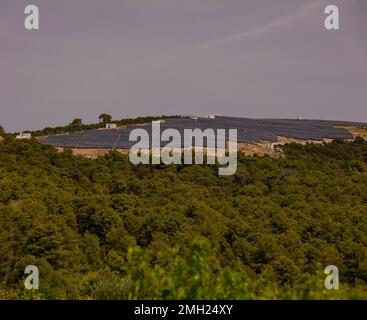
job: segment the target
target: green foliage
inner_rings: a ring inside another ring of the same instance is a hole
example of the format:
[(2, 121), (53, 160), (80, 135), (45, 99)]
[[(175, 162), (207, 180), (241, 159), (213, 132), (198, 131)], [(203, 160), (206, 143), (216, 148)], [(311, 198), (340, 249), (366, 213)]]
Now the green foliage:
[(223, 267), (218, 258), (214, 256), (208, 241), (204, 239), (197, 239), (189, 250), (184, 254), (177, 248), (157, 252), (150, 250), (145, 250), (139, 247), (129, 251), (127, 272), (131, 285), (129, 292), (129, 299), (187, 299), (191, 300), (204, 299), (240, 299), (244, 300), (257, 299), (365, 299), (367, 295), (363, 289), (346, 287), (330, 291), (325, 289), (323, 279), (322, 267), (318, 265), (318, 270), (315, 275), (306, 277), (304, 283), (296, 286), (289, 290), (282, 290), (266, 278), (258, 279), (251, 277), (238, 267), (232, 268), (228, 266)]
[(33, 137), (45, 136), (47, 135), (62, 134), (79, 131), (97, 129), (105, 127), (105, 123), (115, 123), (119, 127), (128, 125), (149, 123), (155, 120), (174, 118), (181, 118), (181, 116), (164, 116), (166, 115), (158, 116), (150, 116), (134, 118), (129, 118), (118, 120), (112, 121), (112, 117), (107, 114), (101, 114), (99, 119), (102, 119), (102, 122), (91, 124), (83, 124), (81, 119), (74, 119), (71, 124), (65, 126), (53, 127), (47, 127), (41, 130), (33, 131), (31, 132)]
[(151, 250), (147, 251), (139, 247), (129, 250), (128, 259), (127, 272), (133, 284), (129, 297), (133, 299), (233, 299), (244, 298), (246, 299), (255, 297), (253, 290), (249, 285), (243, 272), (236, 272), (227, 267), (222, 268), (218, 259), (214, 257), (210, 249), (209, 242), (202, 240), (193, 243), (187, 253), (183, 254), (176, 248), (156, 252)]
[(82, 124), (82, 120), (81, 118), (77, 118), (75, 119), (71, 122), (70, 126), (81, 126)]
[(104, 113), (102, 114), (97, 118), (101, 121), (103, 122), (101, 123), (108, 123), (112, 121), (112, 116), (108, 114)]
[[(6, 135), (0, 146), (0, 298), (23, 299), (182, 299), (334, 299), (367, 298), (367, 142), (361, 139), (351, 142), (335, 142), (323, 145), (288, 145), (283, 148), (284, 158), (238, 156), (238, 171), (233, 177), (219, 177), (216, 166), (183, 165), (179, 166), (132, 166), (126, 155), (114, 152), (94, 160), (73, 156), (69, 150), (58, 154), (54, 148), (31, 141), (18, 141)], [(327, 291), (323, 289), (323, 268), (331, 263), (339, 267), (341, 290)], [(33, 292), (24, 289), (24, 269), (29, 263), (40, 267), (40, 290)]]

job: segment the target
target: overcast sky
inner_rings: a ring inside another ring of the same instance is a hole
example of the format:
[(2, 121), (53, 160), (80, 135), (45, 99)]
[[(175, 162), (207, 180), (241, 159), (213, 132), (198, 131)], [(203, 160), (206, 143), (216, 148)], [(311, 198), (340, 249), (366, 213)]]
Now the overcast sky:
[[(117, 119), (142, 115), (219, 113), (234, 116), (257, 117), (295, 117), (367, 121), (367, 0), (61, 0), (0, 0), (0, 123), (7, 131), (14, 131), (66, 124), (76, 117), (80, 117), (86, 122), (95, 122), (100, 113), (107, 112)], [(324, 27), (324, 7), (329, 4), (339, 5), (341, 31), (326, 31)], [(30, 4), (36, 4), (40, 11), (40, 31), (29, 31), (24, 28), (24, 7)]]

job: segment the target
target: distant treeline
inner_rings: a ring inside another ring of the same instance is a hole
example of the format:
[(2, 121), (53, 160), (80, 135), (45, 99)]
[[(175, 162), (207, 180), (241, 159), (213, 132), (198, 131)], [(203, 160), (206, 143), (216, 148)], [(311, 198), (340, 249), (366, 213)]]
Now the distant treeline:
[(42, 136), (61, 134), (64, 134), (69, 132), (73, 132), (103, 128), (104, 128), (107, 122), (117, 124), (118, 127), (121, 126), (149, 123), (156, 120), (174, 118), (182, 118), (182, 116), (174, 115), (167, 116), (166, 114), (161, 116), (149, 116), (134, 118), (129, 118), (118, 120), (102, 121), (98, 123), (88, 124), (83, 124), (81, 119), (75, 119), (69, 124), (65, 126), (51, 127), (47, 127), (41, 130), (31, 131), (25, 131), (33, 134), (31, 135), (35, 137)]

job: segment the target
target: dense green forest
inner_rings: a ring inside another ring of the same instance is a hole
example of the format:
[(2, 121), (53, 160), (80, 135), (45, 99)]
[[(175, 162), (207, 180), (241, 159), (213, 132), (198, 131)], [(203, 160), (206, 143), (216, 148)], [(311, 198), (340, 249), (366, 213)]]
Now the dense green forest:
[[(0, 299), (274, 299), (367, 299), (367, 142), (360, 138), (350, 142), (337, 141), (323, 145), (304, 145), (290, 144), (283, 147), (284, 157), (278, 158), (238, 155), (238, 170), (234, 176), (217, 176), (217, 167), (196, 165), (168, 166), (163, 165), (135, 166), (130, 164), (126, 155), (114, 152), (94, 160), (73, 156), (69, 150), (59, 153), (52, 147), (39, 144), (35, 141), (18, 141), (7, 135), (0, 145)], [(32, 263), (40, 268), (40, 290), (24, 290), (24, 268)], [(340, 290), (324, 290), (324, 267), (330, 264), (337, 265), (340, 273)]]

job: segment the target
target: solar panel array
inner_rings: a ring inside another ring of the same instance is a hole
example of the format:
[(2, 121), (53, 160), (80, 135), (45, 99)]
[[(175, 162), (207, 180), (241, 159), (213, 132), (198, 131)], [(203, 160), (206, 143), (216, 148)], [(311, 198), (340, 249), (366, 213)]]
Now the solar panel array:
[[(182, 119), (168, 119), (160, 123), (160, 129), (162, 133), (166, 129), (175, 129), (181, 134), (181, 141), (173, 145), (172, 140), (168, 141), (161, 141), (161, 146), (165, 146), (169, 141), (171, 146), (179, 147), (184, 146), (184, 129), (198, 129), (202, 130), (209, 129), (226, 129), (226, 140), (229, 140), (228, 133), (228, 129), (237, 129), (237, 141), (247, 143), (256, 143), (262, 140), (273, 142), (277, 141), (279, 136), (290, 138), (306, 140), (321, 140), (325, 138), (332, 139), (352, 139), (353, 135), (346, 129), (342, 128), (337, 128), (334, 126), (367, 126), (365, 123), (319, 120), (277, 119), (254, 119), (217, 116), (213, 119), (204, 118), (190, 119), (186, 118)], [(134, 129), (141, 128), (145, 129), (151, 138), (152, 129), (152, 125), (133, 125), (125, 128), (106, 130), (90, 130), (82, 132), (76, 132), (65, 135), (50, 136), (40, 142), (58, 147), (118, 149), (129, 149), (138, 142), (129, 140), (130, 132)], [(203, 146), (212, 145), (215, 141), (213, 139), (204, 139)], [(200, 141), (195, 141), (194, 145), (200, 145)]]

